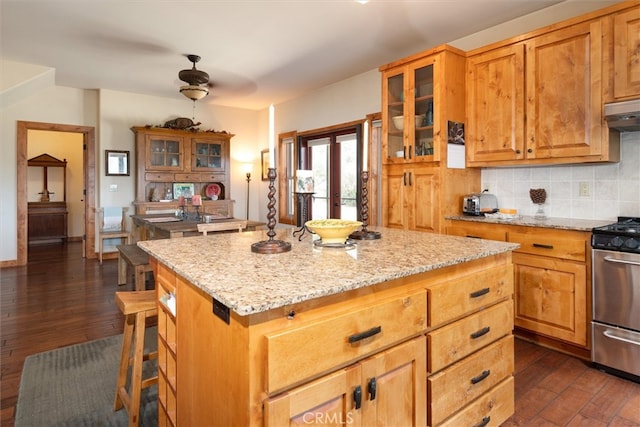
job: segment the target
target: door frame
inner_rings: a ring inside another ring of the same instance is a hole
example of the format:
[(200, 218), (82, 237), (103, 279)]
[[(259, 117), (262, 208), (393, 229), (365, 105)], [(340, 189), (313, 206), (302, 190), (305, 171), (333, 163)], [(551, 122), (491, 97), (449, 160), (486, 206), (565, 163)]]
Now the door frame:
[(82, 133), (83, 139), (84, 187), (85, 191), (84, 198), (85, 205), (84, 210), (84, 224), (85, 232), (83, 240), (83, 255), (88, 258), (96, 258), (95, 247), (95, 127), (26, 121), (17, 121), (17, 261), (17, 265), (26, 265), (28, 260), (28, 243), (27, 238), (28, 234), (27, 165), (28, 130), (34, 130), (53, 131), (73, 133)]

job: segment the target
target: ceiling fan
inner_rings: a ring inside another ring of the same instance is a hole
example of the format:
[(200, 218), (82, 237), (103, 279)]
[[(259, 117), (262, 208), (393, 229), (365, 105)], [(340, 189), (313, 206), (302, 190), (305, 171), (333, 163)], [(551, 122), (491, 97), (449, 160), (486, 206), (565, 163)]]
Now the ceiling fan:
[(209, 74), (196, 68), (196, 63), (200, 61), (201, 57), (193, 54), (185, 55), (193, 65), (191, 69), (186, 69), (179, 71), (178, 78), (187, 84), (180, 87), (180, 92), (186, 97), (194, 101), (201, 99), (209, 94), (209, 89), (212, 85), (209, 81)]

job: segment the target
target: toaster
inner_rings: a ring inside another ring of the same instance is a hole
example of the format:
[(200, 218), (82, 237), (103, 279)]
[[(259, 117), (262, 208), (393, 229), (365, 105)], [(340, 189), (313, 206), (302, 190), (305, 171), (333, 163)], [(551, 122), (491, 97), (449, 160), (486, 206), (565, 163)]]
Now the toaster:
[(476, 193), (463, 197), (463, 214), (468, 215), (480, 216), (486, 213), (494, 213), (498, 211), (497, 199), (495, 195), (485, 192), (480, 193)]

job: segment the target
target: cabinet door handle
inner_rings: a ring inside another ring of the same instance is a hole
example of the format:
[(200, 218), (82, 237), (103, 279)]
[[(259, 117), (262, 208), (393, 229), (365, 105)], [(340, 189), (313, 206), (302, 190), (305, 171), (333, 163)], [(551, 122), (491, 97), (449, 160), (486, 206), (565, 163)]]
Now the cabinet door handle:
[(486, 416), (488, 417), (484, 417), (480, 423), (473, 426), (474, 427), (484, 427), (490, 422), (491, 418), (490, 416)]
[(403, 146), (403, 159), (407, 158), (406, 157), (406, 146)]
[(381, 326), (377, 326), (366, 331), (349, 336), (348, 341), (351, 344), (357, 342), (375, 335), (381, 332)]
[(486, 334), (490, 331), (490, 327), (487, 326), (471, 334), (470, 333), (470, 337), (473, 339), (476, 339)]
[(533, 242), (533, 247), (547, 249), (552, 249), (555, 247), (552, 245), (544, 244), (534, 243)]
[(377, 385), (375, 377), (374, 377), (369, 380), (368, 386), (369, 398), (370, 402), (371, 401), (375, 400), (376, 396), (377, 389)]
[(487, 378), (490, 374), (490, 370), (484, 370), (481, 374), (475, 377), (471, 378), (471, 384), (476, 384), (482, 381)]
[(411, 146), (407, 147), (410, 148), (406, 151), (408, 151), (408, 158), (411, 159), (412, 157), (412, 153)]
[(412, 186), (412, 172), (409, 172), (409, 186)]
[(403, 185), (406, 186), (407, 184), (406, 172), (403, 172)]
[(355, 406), (355, 410), (360, 409), (362, 402), (362, 389), (360, 385), (356, 386), (353, 392), (353, 397)]
[(470, 297), (473, 298), (477, 298), (484, 295), (488, 294), (490, 292), (490, 288), (484, 288), (477, 291), (470, 293)]

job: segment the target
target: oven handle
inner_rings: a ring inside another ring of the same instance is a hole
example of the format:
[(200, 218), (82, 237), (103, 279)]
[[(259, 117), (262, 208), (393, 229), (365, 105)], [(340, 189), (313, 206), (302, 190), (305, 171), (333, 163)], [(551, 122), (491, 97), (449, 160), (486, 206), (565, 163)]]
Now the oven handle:
[(616, 263), (627, 264), (631, 265), (640, 266), (640, 262), (636, 262), (627, 260), (618, 259), (609, 257), (610, 256), (605, 256), (604, 259), (606, 261)]
[(607, 330), (602, 333), (607, 337), (616, 340), (622, 341), (626, 343), (632, 344), (640, 346), (640, 342), (621, 337), (614, 335), (611, 331)]

